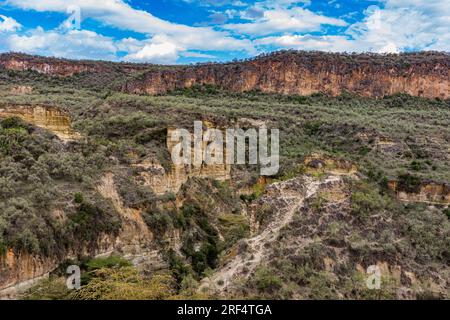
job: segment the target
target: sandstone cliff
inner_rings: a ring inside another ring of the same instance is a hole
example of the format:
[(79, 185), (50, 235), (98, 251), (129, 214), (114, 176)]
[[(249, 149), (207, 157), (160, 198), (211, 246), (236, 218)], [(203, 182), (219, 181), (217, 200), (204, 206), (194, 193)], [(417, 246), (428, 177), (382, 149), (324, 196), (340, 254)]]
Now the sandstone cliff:
[(335, 96), (347, 92), (370, 97), (381, 97), (401, 93), (430, 98), (450, 98), (450, 58), (449, 54), (431, 53), (403, 54), (399, 55), (383, 55), (365, 54), (357, 55), (295, 52), (280, 52), (269, 56), (256, 58), (252, 61), (223, 64), (212, 64), (184, 67), (177, 69), (150, 71), (145, 76), (135, 80), (129, 81), (123, 89), (127, 92), (141, 94), (161, 94), (172, 90), (191, 87), (195, 85), (212, 85), (235, 92), (258, 91), (266, 93), (274, 93), (308, 95), (319, 93)]
[(80, 134), (75, 131), (71, 126), (69, 115), (57, 108), (48, 106), (17, 105), (0, 105), (0, 117), (17, 117), (27, 122), (36, 126), (47, 130), (55, 134), (59, 138), (64, 141), (71, 141), (80, 138)]
[(148, 67), (148, 65), (140, 64), (116, 63), (117, 64), (100, 61), (78, 61), (63, 59), (50, 58), (35, 56), (31, 56), (23, 54), (11, 53), (13, 54), (0, 54), (0, 66), (7, 70), (20, 71), (32, 71), (51, 76), (60, 76), (67, 77), (82, 73), (106, 73), (111, 72), (112, 69), (120, 69), (120, 71), (127, 73), (133, 73), (143, 70)]
[(8, 70), (20, 71), (31, 70), (51, 76), (61, 76), (68, 77), (82, 73), (112, 74), (119, 71), (121, 80), (126, 82), (121, 88), (124, 92), (139, 94), (162, 94), (178, 89), (188, 88), (197, 85), (211, 85), (234, 92), (260, 91), (266, 93), (309, 95), (319, 93), (336, 96), (346, 92), (369, 97), (380, 97), (400, 93), (429, 98), (439, 98), (446, 99), (450, 97), (450, 55), (446, 53), (427, 52), (421, 53), (408, 53), (397, 55), (359, 54), (343, 54), (312, 52), (283, 51), (245, 61), (220, 64), (207, 64), (191, 66), (182, 66), (162, 67), (148, 64), (117, 63), (98, 61), (79, 61), (31, 56), (20, 54), (0, 54), (0, 66)]

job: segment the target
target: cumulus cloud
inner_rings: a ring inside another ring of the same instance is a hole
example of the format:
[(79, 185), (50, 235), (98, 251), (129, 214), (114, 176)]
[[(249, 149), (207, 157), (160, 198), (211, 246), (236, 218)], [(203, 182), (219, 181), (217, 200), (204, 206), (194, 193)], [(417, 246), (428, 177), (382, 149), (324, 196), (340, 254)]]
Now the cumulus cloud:
[(383, 9), (375, 6), (369, 7), (365, 12), (365, 18), (360, 22), (354, 24), (346, 32), (358, 42), (361, 49), (382, 52), (395, 52), (407, 50), (434, 50), (438, 48), (444, 49), (448, 51), (450, 48), (450, 9), (446, 1), (436, 1), (432, 4), (425, 1), (417, 0), (413, 1), (393, 0), (387, 0)]
[(297, 7), (290, 9), (281, 8), (264, 11), (263, 16), (259, 18), (255, 18), (254, 22), (248, 23), (226, 24), (224, 28), (236, 31), (240, 33), (257, 36), (272, 34), (280, 32), (309, 32), (321, 30), (322, 25), (347, 26), (347, 24), (343, 19), (332, 18), (317, 14), (309, 10)]
[(65, 33), (61, 33), (57, 31), (46, 31), (39, 27), (22, 35), (14, 34), (9, 35), (3, 38), (3, 45), (12, 51), (51, 56), (79, 59), (95, 59), (116, 60), (116, 55), (117, 49), (112, 38), (103, 36), (91, 31), (81, 30), (71, 30)]
[(256, 37), (281, 33), (293, 32), (297, 33), (302, 32), (312, 32), (321, 30), (322, 26), (327, 25), (342, 27), (347, 26), (347, 22), (341, 19), (327, 16), (317, 13), (305, 8), (305, 7), (311, 4), (309, 0), (267, 0), (257, 2), (243, 10), (240, 11), (240, 19), (247, 20), (251, 22), (239, 23), (235, 23), (224, 25), (224, 28), (238, 33)]
[(161, 43), (150, 43), (146, 44), (138, 51), (134, 53), (128, 55), (123, 59), (130, 61), (150, 61), (154, 63), (166, 64), (170, 64), (176, 62), (179, 57), (177, 47), (176, 45), (170, 42), (163, 42)]
[(371, 6), (364, 11), (364, 19), (349, 26), (342, 34), (329, 36), (325, 35), (297, 34), (293, 33), (259, 38), (253, 42), (259, 46), (271, 46), (307, 50), (340, 51), (367, 51), (385, 53), (394, 53), (409, 50), (429, 50), (450, 51), (450, 8), (446, 0), (429, 1), (419, 0), (408, 1), (404, 0), (385, 0), (383, 7)]
[(0, 15), (0, 32), (13, 32), (21, 29), (22, 27), (23, 26), (14, 19), (13, 18), (2, 15)]
[[(25, 10), (66, 13), (69, 7), (78, 6), (81, 10), (81, 17), (93, 19), (101, 24), (142, 34), (144, 39), (139, 40), (134, 38), (116, 39), (86, 30), (70, 30), (71, 21), (67, 20), (54, 30), (46, 30), (39, 28), (28, 30), (12, 18), (0, 15), (0, 49), (73, 58), (84, 58), (137, 61), (170, 64), (177, 63), (180, 57), (215, 59), (209, 52), (240, 52), (251, 57), (259, 52), (287, 48), (306, 50), (394, 52), (409, 50), (431, 50), (450, 51), (450, 7), (447, 0), (379, 0), (377, 6), (370, 6), (363, 13), (363, 18), (351, 25), (342, 17), (331, 17), (311, 10), (311, 0), (264, 0), (248, 3), (237, 0), (183, 0), (188, 2), (215, 7), (210, 16), (211, 23), (203, 26), (190, 26), (163, 20), (146, 11), (135, 9), (125, 0), (28, 0), (4, 0), (9, 6)], [(329, 6), (339, 3), (331, 0)]]
[(18, 8), (43, 12), (50, 11), (66, 13), (68, 7), (80, 7), (83, 18), (91, 18), (107, 25), (126, 30), (131, 30), (140, 33), (147, 34), (151, 36), (161, 34), (171, 37), (175, 42), (184, 47), (188, 47), (192, 50), (210, 50), (234, 50), (238, 51), (242, 50), (253, 53), (255, 52), (251, 42), (232, 37), (228, 32), (222, 31), (217, 31), (210, 27), (194, 27), (180, 24), (172, 23), (156, 17), (146, 11), (135, 9), (122, 0), (102, 0), (104, 1), (93, 0), (6, 0), (7, 4)]

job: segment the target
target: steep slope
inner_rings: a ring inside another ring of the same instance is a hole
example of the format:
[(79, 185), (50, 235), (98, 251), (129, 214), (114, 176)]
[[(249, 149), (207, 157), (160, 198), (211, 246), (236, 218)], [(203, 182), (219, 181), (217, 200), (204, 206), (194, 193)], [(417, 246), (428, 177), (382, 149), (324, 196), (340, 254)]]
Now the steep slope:
[(0, 54), (0, 65), (7, 70), (18, 71), (34, 71), (45, 75), (67, 77), (82, 73), (94, 73), (99, 72), (106, 73), (111, 72), (115, 69), (119, 69), (127, 74), (144, 70), (149, 67), (149, 65), (141, 64), (115, 63), (99, 61), (79, 61), (73, 60), (52, 58), (36, 56), (32, 56), (24, 54), (14, 53), (8, 54)]
[(96, 85), (92, 75), (104, 85), (115, 81), (120, 84), (113, 89), (136, 94), (163, 94), (174, 90), (188, 88), (195, 86), (209, 85), (235, 92), (259, 91), (266, 93), (309, 95), (320, 93), (332, 96), (337, 96), (347, 92), (367, 97), (381, 97), (402, 93), (420, 97), (446, 99), (450, 97), (450, 55), (446, 53), (431, 52), (382, 55), (378, 54), (345, 54), (314, 52), (283, 51), (245, 61), (220, 64), (204, 64), (192, 66), (159, 66), (148, 64), (116, 63), (99, 61), (79, 61), (31, 56), (20, 54), (0, 54), (0, 66), (7, 70), (18, 71), (33, 71), (49, 76), (70, 78), (84, 75), (86, 82)]
[(244, 240), (238, 246), (246, 248), (240, 252), (233, 258), (225, 263), (222, 267), (218, 269), (212, 277), (204, 280), (204, 286), (199, 288), (201, 290), (211, 284), (220, 292), (226, 292), (229, 286), (233, 286), (233, 281), (242, 276), (249, 276), (259, 264), (268, 259), (268, 252), (267, 248), (274, 246), (280, 234), (281, 229), (287, 226), (292, 220), (294, 215), (304, 204), (304, 200), (309, 198), (316, 194), (320, 185), (332, 184), (340, 180), (336, 177), (331, 177), (323, 181), (317, 181), (306, 176), (305, 177), (297, 178), (283, 182), (275, 183), (267, 187), (266, 193), (258, 202), (266, 205), (270, 205), (277, 208), (268, 225), (259, 233), (251, 238)]
[(237, 92), (260, 91), (266, 93), (275, 93), (305, 95), (320, 93), (335, 96), (348, 92), (369, 97), (381, 97), (398, 93), (405, 93), (415, 96), (446, 99), (450, 97), (450, 55), (442, 53), (427, 53), (392, 55), (358, 54), (337, 54), (297, 52), (281, 52), (248, 61), (224, 64), (210, 64), (166, 70), (151, 71), (135, 80), (129, 81), (124, 88), (125, 92), (143, 94), (161, 94), (173, 90), (187, 88), (197, 85), (213, 85), (223, 89)]

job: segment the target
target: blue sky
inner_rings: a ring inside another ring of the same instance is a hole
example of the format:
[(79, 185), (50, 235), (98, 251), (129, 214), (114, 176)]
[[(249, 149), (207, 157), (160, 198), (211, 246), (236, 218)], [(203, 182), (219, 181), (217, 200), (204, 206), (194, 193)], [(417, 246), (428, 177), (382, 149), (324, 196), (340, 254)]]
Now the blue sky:
[(118, 61), (148, 62), (166, 64), (189, 63), (212, 61), (225, 61), (250, 57), (266, 52), (283, 49), (316, 50), (338, 52), (394, 52), (428, 50), (450, 51), (450, 6), (448, 0), (299, 0), (159, 0), (101, 0), (0, 0), (0, 52), (14, 51), (41, 55), (80, 59), (98, 59)]

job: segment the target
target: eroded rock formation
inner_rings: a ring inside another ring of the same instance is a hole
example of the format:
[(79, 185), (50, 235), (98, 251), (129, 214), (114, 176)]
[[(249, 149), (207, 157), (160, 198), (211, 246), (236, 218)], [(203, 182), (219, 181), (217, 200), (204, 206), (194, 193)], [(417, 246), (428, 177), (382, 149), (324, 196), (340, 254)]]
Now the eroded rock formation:
[(450, 98), (450, 58), (449, 54), (429, 53), (390, 55), (373, 55), (366, 54), (356, 55), (295, 52), (282, 52), (265, 57), (257, 58), (251, 61), (222, 64), (214, 64), (184, 67), (176, 69), (157, 70), (148, 72), (143, 76), (126, 84), (123, 90), (130, 93), (145, 94), (160, 94), (177, 89), (188, 88), (197, 85), (213, 85), (228, 90), (237, 92), (258, 91), (269, 93), (308, 95), (319, 93), (335, 96), (348, 92), (369, 97), (381, 97), (401, 93), (430, 98)]
[[(200, 165), (176, 165), (172, 163), (169, 170), (167, 170), (159, 163), (155, 160), (148, 159), (133, 166), (141, 171), (140, 174), (146, 185), (152, 188), (153, 191), (157, 194), (164, 194), (168, 192), (177, 193), (183, 184), (187, 182), (189, 178), (209, 178), (221, 181), (229, 180), (231, 177), (231, 166), (226, 164), (218, 165), (207, 165), (203, 163)], [(167, 133), (167, 149), (170, 153), (176, 144), (169, 139), (176, 128), (168, 128)], [(206, 144), (205, 142), (202, 147), (205, 148)]]
[(435, 203), (438, 204), (450, 204), (450, 185), (443, 183), (434, 182), (430, 181), (421, 183), (417, 191), (412, 192), (412, 190), (403, 190), (399, 185), (398, 181), (391, 180), (388, 185), (390, 189), (396, 193), (398, 199), (402, 201), (409, 202)]
[(0, 66), (7, 70), (22, 71), (30, 70), (51, 76), (61, 76), (68, 77), (82, 73), (112, 73), (120, 69), (122, 79), (124, 75), (131, 77), (121, 89), (126, 92), (140, 94), (162, 94), (177, 89), (189, 88), (195, 85), (213, 85), (226, 90), (238, 92), (257, 91), (269, 93), (308, 95), (319, 93), (336, 96), (346, 92), (369, 97), (380, 97), (401, 93), (422, 97), (446, 99), (450, 97), (450, 55), (446, 53), (427, 52), (421, 53), (406, 53), (397, 55), (361, 54), (348, 54), (286, 51), (258, 57), (249, 61), (220, 64), (209, 64), (190, 66), (159, 67), (154, 65), (87, 61), (78, 61), (31, 56), (20, 54), (0, 54)]
[(46, 106), (16, 105), (12, 106), (0, 106), (0, 117), (4, 118), (7, 117), (17, 117), (29, 123), (52, 132), (62, 140), (67, 141), (75, 140), (80, 138), (80, 134), (72, 129), (70, 116), (57, 108)]
[(126, 73), (131, 73), (140, 71), (146, 68), (147, 66), (143, 64), (132, 64), (124, 63), (116, 64), (104, 62), (86, 61), (80, 61), (32, 56), (21, 54), (14, 53), (10, 54), (0, 54), (0, 66), (7, 70), (18, 71), (32, 71), (51, 76), (58, 76), (67, 77), (86, 72), (88, 73), (97, 72), (110, 72), (112, 66), (119, 68)]

